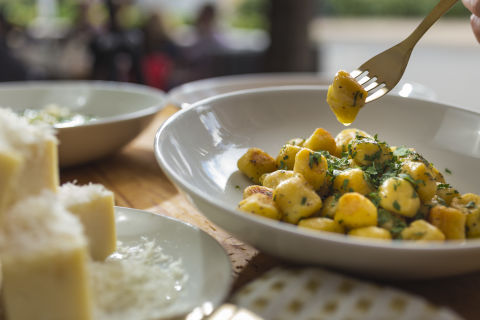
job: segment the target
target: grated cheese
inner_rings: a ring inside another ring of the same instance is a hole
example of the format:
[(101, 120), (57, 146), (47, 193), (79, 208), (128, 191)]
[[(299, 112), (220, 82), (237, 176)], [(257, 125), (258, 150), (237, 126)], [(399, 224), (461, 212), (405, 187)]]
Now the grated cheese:
[(132, 319), (141, 320), (157, 319), (165, 316), (165, 310), (179, 299), (188, 277), (184, 270), (180, 259), (176, 259), (163, 253), (161, 247), (153, 241), (142, 237), (141, 241), (128, 245), (118, 242), (117, 251), (104, 262), (91, 262), (91, 278), (94, 297), (94, 319), (99, 320), (128, 320)]

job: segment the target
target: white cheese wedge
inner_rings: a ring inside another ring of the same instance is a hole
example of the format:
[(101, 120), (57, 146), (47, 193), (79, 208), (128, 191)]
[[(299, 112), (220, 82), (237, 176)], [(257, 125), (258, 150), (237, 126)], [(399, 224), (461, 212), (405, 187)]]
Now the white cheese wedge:
[(0, 182), (0, 190), (5, 191), (0, 194), (0, 214), (9, 206), (17, 201), (29, 196), (38, 194), (44, 189), (48, 189), (52, 191), (56, 191), (59, 184), (58, 153), (57, 146), (57, 141), (54, 130), (47, 125), (38, 124), (34, 125), (29, 123), (9, 109), (0, 109)]
[(6, 315), (9, 320), (89, 320), (92, 316), (92, 301), (88, 270), (89, 257), (86, 238), (83, 233), (82, 226), (78, 218), (66, 210), (60, 203), (57, 196), (49, 191), (44, 191), (39, 196), (27, 198), (17, 203), (5, 212), (3, 224), (0, 231), (0, 253), (2, 262), (3, 282), (3, 296)]
[(78, 216), (83, 225), (89, 244), (89, 250), (92, 258), (97, 261), (102, 261), (116, 250), (116, 234), (114, 210), (114, 197), (113, 193), (100, 184), (92, 184), (80, 186), (70, 183), (61, 186), (58, 193), (61, 203), (71, 212)]

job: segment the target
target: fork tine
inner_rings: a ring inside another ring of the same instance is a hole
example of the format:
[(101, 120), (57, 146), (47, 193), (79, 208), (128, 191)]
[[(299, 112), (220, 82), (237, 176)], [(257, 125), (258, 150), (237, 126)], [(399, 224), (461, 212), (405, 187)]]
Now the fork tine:
[(375, 81), (368, 84), (369, 85), (364, 86), (364, 89), (368, 92), (369, 92), (380, 85), (378, 82)]
[[(370, 102), (379, 98), (386, 94), (389, 90), (386, 86), (384, 86), (376, 90), (372, 93), (368, 95), (366, 99), (366, 103)], [(377, 88), (381, 86), (380, 84)]]
[[(372, 89), (377, 85), (378, 85), (378, 81), (377, 83), (378, 78), (376, 77), (372, 77), (366, 82), (362, 84), (362, 85), (366, 91), (368, 91)], [(373, 86), (371, 85), (376, 84)]]
[(365, 76), (356, 81), (359, 83), (359, 84), (363, 86), (366, 83), (372, 80), (373, 79), (367, 76)]

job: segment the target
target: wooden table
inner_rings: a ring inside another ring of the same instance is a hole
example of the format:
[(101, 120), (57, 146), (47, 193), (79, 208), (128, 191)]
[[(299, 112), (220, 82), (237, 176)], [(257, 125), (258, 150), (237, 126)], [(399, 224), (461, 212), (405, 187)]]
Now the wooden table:
[[(62, 183), (69, 181), (75, 181), (79, 184), (85, 184), (90, 182), (101, 183), (114, 192), (116, 197), (116, 205), (145, 210), (174, 217), (198, 226), (218, 240), (230, 256), (233, 268), (234, 278), (233, 292), (244, 284), (252, 280), (273, 267), (288, 264), (275, 258), (259, 252), (250, 246), (234, 238), (210, 222), (181, 195), (158, 166), (153, 153), (153, 141), (156, 130), (168, 117), (178, 110), (174, 107), (169, 106), (162, 110), (146, 130), (136, 139), (120, 152), (105, 159), (86, 165), (73, 168), (63, 169), (60, 174)], [(383, 281), (372, 279), (366, 279), (382, 285), (389, 285), (424, 297), (434, 304), (448, 306), (467, 319), (480, 319), (480, 272), (472, 274), (455, 277), (421, 281)]]

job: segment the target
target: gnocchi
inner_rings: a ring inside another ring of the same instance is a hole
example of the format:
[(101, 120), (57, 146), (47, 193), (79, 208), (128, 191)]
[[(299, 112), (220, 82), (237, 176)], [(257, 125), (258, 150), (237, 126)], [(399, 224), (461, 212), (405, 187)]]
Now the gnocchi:
[(275, 158), (260, 149), (251, 147), (238, 161), (238, 168), (255, 184), (246, 188), (238, 208), (243, 211), (317, 231), (340, 233), (352, 237), (374, 238), (386, 241), (404, 240), (413, 241), (428, 241), (463, 240), (469, 238), (480, 238), (480, 196), (472, 193), (461, 194), (452, 186), (445, 182), (445, 178), (434, 165), (423, 157), (413, 148), (391, 146), (362, 130), (351, 128), (343, 130), (335, 136), (323, 128), (316, 128), (308, 138), (292, 138), (281, 147)]

